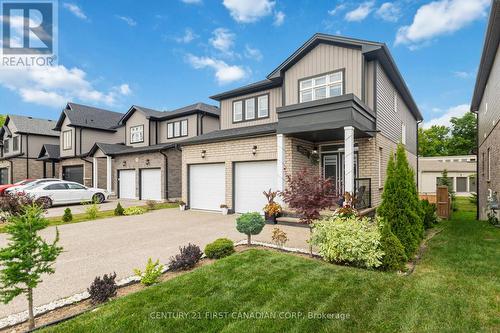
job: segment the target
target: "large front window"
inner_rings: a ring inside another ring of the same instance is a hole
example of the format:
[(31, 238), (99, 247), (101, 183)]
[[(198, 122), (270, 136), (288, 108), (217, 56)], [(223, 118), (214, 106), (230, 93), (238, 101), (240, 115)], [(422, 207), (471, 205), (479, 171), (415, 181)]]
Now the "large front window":
[(68, 130), (63, 132), (63, 150), (68, 150), (72, 148), (72, 143), (71, 136), (72, 131), (70, 130)]
[(300, 103), (331, 97), (339, 96), (343, 94), (343, 71), (337, 71), (337, 72), (326, 74), (312, 78), (304, 79), (299, 82), (299, 89)]
[(143, 125), (139, 125), (130, 128), (130, 142), (133, 143), (140, 143), (144, 141), (144, 127)]
[(167, 124), (167, 138), (174, 138), (188, 136), (188, 119), (184, 120), (173, 122)]
[(256, 120), (269, 117), (269, 94), (264, 95), (256, 96), (233, 102), (233, 122), (238, 122)]

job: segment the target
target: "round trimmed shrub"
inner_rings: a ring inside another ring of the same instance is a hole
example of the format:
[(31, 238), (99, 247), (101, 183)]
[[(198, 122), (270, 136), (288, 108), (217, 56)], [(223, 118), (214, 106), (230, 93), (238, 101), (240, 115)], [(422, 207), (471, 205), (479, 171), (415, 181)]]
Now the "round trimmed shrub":
[(68, 223), (66, 222), (71, 222), (73, 220), (73, 216), (70, 208), (66, 208), (62, 217), (62, 221)]
[(236, 228), (239, 232), (247, 235), (248, 245), (251, 245), (251, 235), (256, 235), (260, 233), (264, 227), (265, 221), (263, 217), (257, 212), (253, 212), (249, 213), (242, 214), (242, 215), (236, 219)]
[(233, 241), (226, 238), (219, 238), (213, 242), (206, 245), (204, 252), (207, 257), (211, 259), (219, 259), (230, 255), (235, 252), (234, 245)]

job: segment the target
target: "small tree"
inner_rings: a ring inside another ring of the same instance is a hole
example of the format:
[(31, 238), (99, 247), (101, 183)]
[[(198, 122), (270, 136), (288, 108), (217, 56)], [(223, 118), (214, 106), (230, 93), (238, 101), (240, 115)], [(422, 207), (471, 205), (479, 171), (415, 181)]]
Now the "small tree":
[(256, 212), (246, 213), (242, 215), (236, 219), (236, 228), (239, 232), (247, 235), (247, 244), (251, 246), (251, 235), (257, 235), (262, 231), (265, 224), (265, 220), (260, 214)]
[(70, 208), (69, 207), (65, 209), (64, 212), (62, 219), (63, 222), (69, 222), (73, 220), (73, 216)]
[(114, 215), (116, 216), (120, 216), (124, 215), (124, 209), (120, 203), (121, 202), (118, 202), (116, 208), (114, 210)]
[[(338, 197), (330, 179), (325, 179), (319, 172), (311, 171), (305, 168), (296, 173), (293, 177), (289, 174), (286, 175), (286, 181), (287, 185), (285, 190), (280, 193), (285, 203), (292, 209), (296, 210), (301, 215), (300, 222), (309, 225), (310, 229), (310, 235), (312, 236), (312, 226), (313, 221), (319, 219), (321, 211), (332, 206)], [(312, 245), (310, 242), (310, 253), (312, 257)]]
[(6, 304), (20, 294), (25, 294), (28, 301), (29, 325), (30, 329), (34, 328), (33, 297), (33, 290), (41, 281), (42, 274), (51, 274), (55, 272), (52, 266), (59, 255), (62, 251), (62, 247), (57, 246), (59, 239), (59, 233), (56, 227), (56, 236), (54, 241), (50, 245), (45, 241), (37, 233), (48, 226), (48, 220), (43, 217), (43, 210), (39, 207), (35, 205), (25, 207), (24, 214), (11, 216), (5, 229), (10, 236), (8, 246), (0, 250), (0, 264), (2, 268), (0, 271), (0, 280), (1, 286), (0, 295), (0, 299)]

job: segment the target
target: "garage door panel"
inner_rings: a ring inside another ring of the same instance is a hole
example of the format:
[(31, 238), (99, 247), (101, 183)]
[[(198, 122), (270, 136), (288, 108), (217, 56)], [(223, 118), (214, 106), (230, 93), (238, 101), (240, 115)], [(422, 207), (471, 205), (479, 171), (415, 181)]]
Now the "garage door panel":
[(142, 169), (141, 172), (141, 200), (158, 200), (156, 201), (162, 200), (161, 195), (161, 169)]
[(212, 210), (216, 211), (220, 210), (220, 205), (225, 203), (225, 165), (221, 163), (217, 164), (209, 164), (191, 165), (189, 168), (189, 204), (191, 209)]
[(63, 180), (71, 181), (79, 183), (83, 185), (84, 183), (84, 172), (83, 165), (80, 165), (76, 166), (64, 166), (63, 169)]
[(137, 199), (136, 194), (136, 174), (135, 170), (118, 170), (119, 184), (119, 197), (126, 199)]
[(241, 162), (235, 163), (234, 174), (235, 211), (238, 213), (255, 212), (263, 213), (263, 208), (268, 203), (262, 192), (272, 189), (273, 191), (277, 189), (277, 166), (276, 161), (262, 161), (258, 162)]

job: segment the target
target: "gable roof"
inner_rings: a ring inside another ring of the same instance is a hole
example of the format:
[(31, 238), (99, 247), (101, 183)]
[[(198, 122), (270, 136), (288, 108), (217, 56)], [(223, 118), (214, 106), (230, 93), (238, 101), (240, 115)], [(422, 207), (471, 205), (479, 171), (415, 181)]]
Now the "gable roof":
[(76, 127), (92, 128), (93, 129), (109, 131), (116, 131), (116, 128), (119, 127), (119, 121), (123, 115), (123, 113), (116, 112), (74, 103), (68, 103), (66, 107), (62, 112), (54, 130), (60, 131), (65, 117), (68, 117), (71, 126)]
[(60, 156), (60, 146), (56, 144), (44, 144), (41, 149), (37, 159), (40, 160), (59, 160)]
[(161, 151), (172, 148), (177, 147), (177, 144), (173, 143), (163, 143), (155, 145), (148, 146), (136, 147), (127, 146), (123, 144), (113, 144), (99, 143), (95, 143), (89, 152), (88, 156), (94, 155), (99, 148), (105, 155), (112, 156), (127, 154), (141, 153), (152, 152), (156, 152)]
[(494, 63), (499, 46), (500, 40), (500, 0), (493, 0), (492, 3), (485, 39), (480, 62), (480, 66), (478, 72), (471, 104), (471, 111), (476, 112), (478, 111), (488, 80), (491, 71)]
[(385, 43), (364, 40), (339, 36), (335, 36), (326, 34), (316, 33), (283, 62), (268, 75), (265, 80), (254, 83), (243, 87), (218, 94), (211, 97), (216, 100), (220, 100), (245, 94), (281, 85), (282, 83), (284, 72), (300, 60), (314, 48), (321, 43), (340, 46), (360, 49), (367, 60), (378, 60), (410, 109), (417, 120), (422, 120), (423, 118), (414, 100)]
[(35, 118), (30, 116), (12, 115), (7, 115), (4, 125), (0, 132), (2, 136), (6, 132), (9, 136), (11, 134), (7, 126), (11, 121), (13, 123), (16, 129), (15, 133), (24, 134), (33, 134), (38, 135), (58, 137), (59, 133), (53, 129), (55, 122), (52, 120), (47, 119)]
[(141, 106), (133, 105), (122, 117), (119, 122), (120, 125), (123, 125), (130, 117), (135, 111), (141, 112), (145, 115), (147, 119), (151, 119), (161, 121), (183, 116), (185, 116), (199, 112), (209, 114), (215, 117), (220, 117), (220, 111), (218, 107), (200, 102), (170, 111), (159, 111), (147, 108)]

